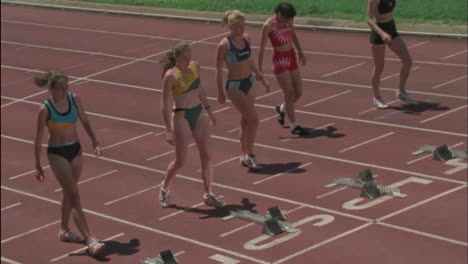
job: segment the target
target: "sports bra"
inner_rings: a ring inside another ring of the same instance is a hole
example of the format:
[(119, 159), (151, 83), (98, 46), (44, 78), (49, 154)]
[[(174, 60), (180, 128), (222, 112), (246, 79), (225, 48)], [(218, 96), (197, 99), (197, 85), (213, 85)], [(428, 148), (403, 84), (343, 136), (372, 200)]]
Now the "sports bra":
[(249, 58), (251, 54), (251, 50), (249, 42), (244, 38), (243, 39), (245, 44), (244, 48), (240, 50), (236, 48), (232, 41), (230, 37), (228, 36), (227, 38), (229, 42), (229, 49), (225, 56), (225, 61), (229, 63), (235, 63), (240, 62)]
[(58, 112), (53, 104), (50, 99), (46, 99), (44, 102), (48, 110), (48, 117), (46, 125), (50, 131), (54, 131), (62, 129), (73, 126), (76, 122), (78, 118), (78, 114), (75, 102), (73, 96), (70, 91), (67, 95), (68, 103), (69, 107), (67, 112), (63, 113)]
[(393, 11), (393, 10), (396, 5), (396, 0), (380, 0), (377, 8), (379, 13), (380, 14), (384, 14)]
[(177, 77), (177, 81), (176, 82), (172, 87), (171, 91), (173, 95), (177, 95), (186, 93), (193, 90), (197, 89), (200, 83), (199, 75), (198, 71), (194, 65), (190, 63), (189, 67), (189, 71), (183, 72), (176, 66), (173, 67), (175, 73)]
[(268, 35), (270, 39), (272, 46), (275, 47), (283, 45), (287, 43), (292, 42), (291, 41), (293, 34), (293, 29), (291, 25), (292, 24), (279, 24), (276, 18), (272, 17), (273, 19), (273, 29)]

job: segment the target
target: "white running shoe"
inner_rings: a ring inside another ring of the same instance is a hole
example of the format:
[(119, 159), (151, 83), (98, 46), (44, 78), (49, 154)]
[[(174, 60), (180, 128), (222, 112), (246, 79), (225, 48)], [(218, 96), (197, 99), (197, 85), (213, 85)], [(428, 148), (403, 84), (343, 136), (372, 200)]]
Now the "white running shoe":
[(171, 205), (170, 201), (170, 197), (169, 193), (170, 193), (169, 189), (166, 190), (161, 186), (159, 194), (159, 199), (161, 207), (166, 208), (170, 206)]
[(225, 203), (225, 202), (217, 198), (216, 199), (216, 195), (212, 193), (205, 193), (203, 197), (204, 197), (204, 204), (208, 206), (211, 206), (216, 208), (220, 208), (224, 207)]
[(79, 243), (83, 243), (84, 241), (84, 239), (69, 230), (64, 230), (62, 227), (59, 232), (59, 240), (64, 242)]
[(256, 170), (262, 169), (262, 167), (257, 163), (255, 155), (249, 156), (251, 155), (246, 155), (243, 161), (243, 166), (245, 166), (249, 168), (249, 169)]
[(402, 101), (406, 102), (408, 104), (414, 104), (415, 102), (410, 98), (406, 92), (401, 92), (397, 91), (396, 98), (401, 100)]
[(378, 107), (376, 108), (383, 109), (388, 108), (388, 106), (382, 98), (376, 99), (378, 98), (373, 98), (373, 104)]
[(99, 241), (94, 237), (90, 237), (87, 244), (89, 253), (93, 256), (96, 256), (104, 249), (105, 245), (103, 242)]

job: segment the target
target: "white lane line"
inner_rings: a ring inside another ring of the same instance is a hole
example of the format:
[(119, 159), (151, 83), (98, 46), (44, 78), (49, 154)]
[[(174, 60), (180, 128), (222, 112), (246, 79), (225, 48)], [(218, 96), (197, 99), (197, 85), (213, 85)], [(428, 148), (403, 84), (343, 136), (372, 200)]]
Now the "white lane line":
[[(251, 261), (256, 263), (265, 264), (269, 264), (268, 262), (258, 259), (251, 257), (247, 255), (230, 250), (217, 246), (183, 236), (168, 232), (148, 226), (147, 226), (123, 219), (98, 212), (91, 210), (83, 208), (83, 212), (96, 216), (100, 217), (104, 219), (123, 224), (158, 234), (175, 239), (176, 239), (192, 244), (218, 251)], [(6, 190), (20, 194), (58, 205), (62, 202), (27, 192), (12, 188), (1, 185), (1, 190)]]
[(418, 123), (425, 123), (432, 120), (442, 117), (451, 113), (455, 112), (459, 110), (467, 107), (467, 105), (462, 105), (464, 106), (461, 106), (452, 110), (435, 116), (421, 121)]
[[(432, 89), (436, 89), (443, 86), (457, 81), (462, 79), (467, 78), (467, 75), (464, 75), (464, 76), (457, 78), (453, 80), (451, 80), (447, 82), (437, 85), (431, 88)], [(465, 84), (466, 86), (466, 83)]]
[[(344, 187), (339, 188), (323, 194), (316, 197), (317, 199), (321, 199), (322, 198), (333, 194), (339, 192), (348, 188), (349, 187), (344, 186)], [(380, 176), (376, 174), (377, 175), (373, 175), (374, 178), (376, 178)]]
[[(273, 91), (257, 97), (254, 99), (257, 100), (262, 99), (262, 98), (273, 95), (277, 93), (282, 92), (282, 91), (280, 88), (279, 90)], [(272, 76), (270, 75), (264, 75), (270, 77)]]
[[(121, 64), (118, 65), (104, 70), (90, 74), (84, 77), (79, 78), (69, 82), (69, 85), (86, 79), (95, 76), (114, 70), (145, 60), (149, 59), (149, 58), (163, 54), (169, 50), (164, 50), (164, 51), (149, 55), (132, 61)], [(7, 103), (1, 106), (1, 108), (3, 108), (16, 103), (18, 102), (22, 102), (23, 100), (31, 98), (44, 93), (48, 92), (48, 90), (44, 90), (39, 92), (22, 98), (12, 102)], [(189, 44), (193, 45), (200, 42), (210, 39), (218, 37), (226, 34), (226, 32), (222, 32), (224, 33), (219, 34), (196, 41), (189, 43)]]
[(440, 193), (431, 197), (416, 203), (412, 204), (411, 205), (381, 217), (376, 220), (378, 221), (383, 221), (390, 218), (405, 212), (412, 209), (420, 206), (437, 199), (457, 191), (468, 187), (465, 183), (464, 185), (458, 186), (442, 193)]
[[(350, 160), (341, 158), (300, 151), (257, 143), (254, 145), (269, 150), (276, 150), (287, 153), (297, 154), (303, 156), (312, 157), (344, 163), (367, 167), (389, 171), (436, 180), (461, 184), (465, 184), (466, 182), (458, 180), (421, 173), (412, 171), (377, 165), (375, 164)], [(105, 157), (97, 157), (93, 154), (85, 153), (82, 155), (89, 157), (107, 161), (145, 170), (159, 173), (165, 175), (166, 171), (156, 169), (136, 164), (118, 160)], [(29, 144), (34, 144), (34, 141), (15, 137), (2, 134), (1, 137), (12, 140)], [(217, 183), (213, 183), (213, 185), (249, 193), (251, 191)], [(241, 141), (234, 139), (212, 135), (211, 138), (237, 143)], [(201, 183), (203, 180), (177, 174), (178, 177)], [(271, 197), (276, 200), (282, 198), (266, 195), (269, 197)], [(265, 195), (267, 194), (259, 193), (254, 193), (257, 195)]]
[[(32, 233), (46, 228), (59, 223), (61, 222), (61, 220), (57, 220), (57, 221), (52, 222), (44, 225), (19, 234), (5, 239), (1, 241), (1, 244), (3, 244), (9, 241), (25, 236)], [(57, 203), (60, 204), (60, 203), (61, 202)], [(2, 188), (3, 190), (3, 185)]]
[(412, 48), (420, 46), (426, 44), (430, 42), (430, 40), (428, 40), (414, 44), (410, 46), (408, 46), (408, 49), (412, 49)]
[(106, 206), (125, 199), (135, 196), (153, 189), (155, 189), (161, 186), (161, 184), (157, 184), (159, 185), (152, 186), (148, 188), (146, 188), (142, 190), (132, 193), (116, 199), (109, 201), (104, 204)]
[(230, 109), (230, 107), (226, 107), (213, 111), (213, 113), (218, 113), (224, 111), (228, 109)]
[[(78, 185), (81, 184), (94, 180), (95, 180), (102, 177), (112, 174), (118, 171), (119, 170), (114, 170), (107, 172), (94, 177), (93, 177), (80, 181), (77, 183)], [(62, 190), (62, 188), (57, 188), (59, 189), (55, 189), (54, 192), (58, 192)]]
[[(9, 180), (13, 180), (17, 178), (23, 177), (25, 176), (36, 172), (35, 168), (34, 170), (29, 171), (21, 174), (10, 177)], [(44, 170), (48, 168), (50, 168), (50, 166), (48, 165), (41, 168)]]
[(322, 76), (322, 77), (326, 77), (336, 74), (340, 73), (353, 68), (357, 67), (366, 63), (367, 62), (362, 62), (357, 64), (356, 64), (345, 68), (337, 71), (333, 72), (323, 75)]
[[(362, 115), (369, 112), (373, 111), (378, 110), (378, 108), (374, 106), (374, 107), (371, 108), (358, 113), (358, 115)], [(391, 101), (386, 104), (389, 105), (390, 105), (399, 101), (400, 101), (398, 98), (397, 100)]]
[[(275, 118), (279, 115), (276, 114), (271, 116), (270, 116), (260, 120), (259, 123), (261, 123), (268, 120)], [(236, 131), (242, 129), (239, 127), (237, 128), (235, 128), (228, 131), (228, 133), (232, 133)]]
[(466, 48), (465, 50), (449, 55), (445, 57), (441, 58), (441, 60), (445, 60), (453, 57), (467, 52)]
[[(390, 75), (381, 79), (381, 81), (382, 81), (395, 77), (400, 75), (400, 73), (397, 73)], [(419, 66), (416, 66), (410, 69), (410, 71), (412, 71), (416, 70), (420, 68)]]
[[(97, 30), (81, 28), (59, 26), (36, 23), (33, 23), (21, 21), (5, 20), (1, 20), (1, 22), (16, 24), (21, 24), (62, 29), (71, 30), (85, 31), (89, 32), (102, 33), (120, 35), (145, 38), (152, 39), (159, 39), (175, 41), (184, 41), (191, 42), (195, 40), (182, 39), (180, 38), (170, 38), (152, 35), (136, 34), (127, 33), (111, 31)], [(374, 59), (370, 56), (356, 55), (334, 53), (320, 52), (308, 51), (304, 51), (304, 53), (308, 54), (326, 56), (330, 56), (352, 58), (367, 59), (371, 60)], [(435, 65), (452, 66), (459, 67), (467, 67), (467, 64), (460, 64), (439, 62), (414, 60), (414, 63), (426, 64)], [(216, 42), (201, 41), (200, 44), (215, 45), (219, 44)], [(398, 62), (401, 60), (398, 58), (392, 58), (386, 57), (385, 60)], [(255, 49), (259, 49), (259, 46), (252, 45), (251, 48)], [(266, 50), (274, 50), (271, 48), (267, 47)], [(459, 54), (449, 55), (454, 56)], [(465, 51), (459, 53), (467, 52)]]
[(1, 212), (2, 211), (15, 207), (22, 204), (20, 203), (22, 202), (19, 202), (14, 204), (1, 208)]
[[(409, 165), (415, 163), (419, 161), (433, 156), (433, 154), (427, 154), (429, 155), (425, 155), (416, 159), (415, 159), (407, 162), (405, 163)], [(454, 148), (464, 144), (464, 142), (460, 142), (451, 146), (450, 147), (450, 148)]]
[(372, 139), (358, 144), (341, 150), (338, 152), (340, 153), (356, 148), (369, 143), (380, 139), (391, 135), (395, 134), (395, 132), (391, 132), (387, 133), (378, 137)]
[[(214, 168), (223, 164), (230, 162), (234, 160), (239, 159), (239, 156), (235, 156), (233, 157), (228, 159), (220, 162), (213, 165), (213, 169)], [(200, 168), (199, 170), (198, 168), (197, 172), (201, 172)]]
[[(185, 210), (180, 210), (171, 214), (164, 216), (158, 219), (161, 220), (161, 221), (169, 218), (183, 213), (188, 212), (194, 209), (195, 208), (205, 205), (205, 203), (203, 202), (192, 205), (192, 206), (189, 207), (184, 209)], [(219, 198), (223, 198), (224, 196), (220, 195), (222, 196), (216, 197)]]
[(306, 163), (296, 168), (291, 169), (285, 172), (276, 174), (271, 176), (258, 181), (253, 182), (254, 185), (267, 181), (268, 181), (283, 175), (287, 173), (290, 173), (301, 168), (303, 168), (313, 163)]
[[(51, 259), (50, 262), (54, 262), (65, 258), (70, 256), (71, 254), (75, 254), (81, 251), (83, 251), (87, 249), (88, 247), (86, 246), (81, 248), (80, 248), (65, 254), (55, 258)], [(120, 233), (113, 236), (107, 238), (101, 241), (108, 241), (122, 236), (126, 233)]]
[(311, 246), (292, 254), (288, 254), (288, 256), (272, 263), (273, 264), (278, 264), (283, 263), (287, 261), (305, 253), (312, 250), (329, 243), (342, 238), (351, 234), (359, 231), (372, 225), (372, 223), (366, 223), (357, 227), (342, 233), (338, 235)]
[(377, 222), (377, 224), (391, 228), (411, 233), (439, 240), (453, 244), (459, 245), (467, 247), (468, 243), (465, 242), (452, 239), (438, 235), (433, 234), (425, 232), (399, 226), (388, 223), (381, 222)]
[[(175, 150), (171, 150), (166, 152), (150, 157), (145, 160), (149, 160), (147, 161), (151, 160), (156, 159), (170, 154), (175, 152)], [(192, 143), (188, 145), (189, 148), (195, 146), (196, 144), (197, 143)]]
[(102, 148), (100, 149), (103, 150), (116, 146), (129, 142), (134, 140), (139, 139), (146, 136), (153, 134), (155, 132), (149, 132), (144, 134), (131, 138), (130, 139), (115, 143), (116, 144), (109, 145)]
[(310, 103), (303, 105), (306, 107), (311, 106), (311, 105), (319, 103), (333, 98), (346, 94), (352, 91), (353, 90), (348, 90), (343, 92), (324, 98)]
[(4, 262), (8, 263), (9, 264), (23, 264), (14, 260), (9, 259), (5, 257), (1, 256), (1, 261)]

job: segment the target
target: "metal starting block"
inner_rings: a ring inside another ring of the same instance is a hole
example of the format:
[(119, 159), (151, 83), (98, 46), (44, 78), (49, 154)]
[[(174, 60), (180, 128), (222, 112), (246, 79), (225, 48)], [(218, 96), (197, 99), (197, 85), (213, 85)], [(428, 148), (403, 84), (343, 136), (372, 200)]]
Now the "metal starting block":
[(324, 186), (328, 188), (338, 185), (342, 185), (353, 188), (361, 189), (361, 196), (372, 198), (374, 198), (383, 194), (391, 195), (397, 197), (406, 197), (407, 195), (399, 192), (401, 191), (396, 188), (392, 188), (376, 184), (376, 183), (369, 168), (361, 172), (358, 175), (358, 179), (344, 178), (337, 178), (331, 183)]
[(434, 146), (426, 145), (421, 146), (418, 150), (410, 154), (415, 155), (417, 155), (425, 152), (432, 153), (433, 153), (433, 159), (443, 161), (447, 161), (451, 159), (458, 158), (465, 159), (465, 161), (468, 157), (468, 150), (466, 151), (460, 151), (451, 149), (445, 144), (442, 145), (438, 147)]
[(160, 254), (154, 258), (148, 258), (139, 263), (141, 264), (179, 264), (178, 260), (175, 257), (171, 251), (172, 250), (167, 250), (160, 252)]
[(286, 219), (279, 208), (280, 207), (273, 207), (268, 209), (265, 216), (250, 212), (251, 211), (246, 210), (230, 211), (230, 217), (224, 218), (226, 220), (237, 218), (245, 220), (254, 223), (259, 224), (263, 226), (262, 233), (272, 236), (285, 232), (293, 233), (300, 231), (292, 227), (292, 225), (286, 222), (285, 223)]

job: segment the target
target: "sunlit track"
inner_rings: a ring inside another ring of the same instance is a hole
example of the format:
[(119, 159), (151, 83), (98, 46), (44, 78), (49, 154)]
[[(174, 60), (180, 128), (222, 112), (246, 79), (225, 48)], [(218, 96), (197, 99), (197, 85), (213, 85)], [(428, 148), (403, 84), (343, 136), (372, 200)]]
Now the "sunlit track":
[[(25, 22), (21, 21), (1, 20), (1, 22), (10, 23), (29, 25), (35, 26), (57, 28), (62, 29), (84, 31), (90, 32), (111, 34), (138, 37), (153, 39), (157, 39), (179, 41), (188, 41), (190, 42), (194, 40), (172, 38), (166, 38), (158, 36), (147, 35), (137, 34), (131, 34), (119, 32), (109, 31), (104, 31), (71, 27), (66, 27), (53, 25), (33, 23)], [(316, 55), (331, 56), (353, 58), (358, 58), (363, 59), (372, 60), (371, 56), (358, 55), (354, 55), (335, 53), (324, 52), (304, 50), (303, 52), (306, 54)], [(468, 67), (468, 64), (444, 63), (446, 62), (428, 61), (415, 60), (412, 62), (423, 64), (436, 65), (456, 67)], [(218, 43), (214, 42), (200, 41), (199, 44), (218, 45)], [(385, 60), (392, 61), (401, 61), (397, 58), (387, 58), (386, 56)], [(251, 48), (256, 49), (260, 48), (258, 46), (252, 45)], [(272, 50), (272, 48), (267, 47), (266, 50)]]

